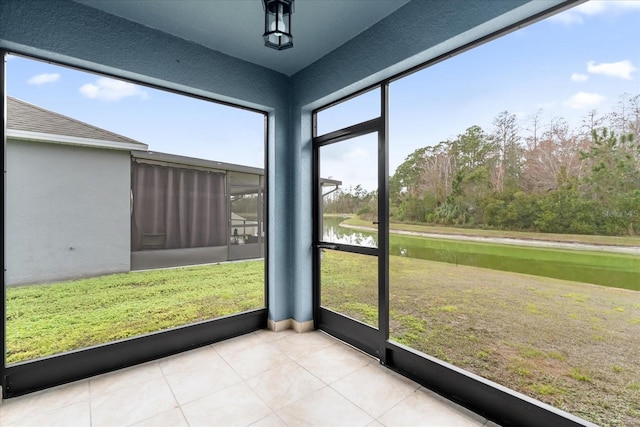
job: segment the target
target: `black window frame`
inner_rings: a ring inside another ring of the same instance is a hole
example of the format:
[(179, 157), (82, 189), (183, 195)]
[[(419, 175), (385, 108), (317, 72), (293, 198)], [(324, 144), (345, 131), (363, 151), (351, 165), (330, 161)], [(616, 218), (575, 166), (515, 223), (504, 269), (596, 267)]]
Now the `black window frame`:
[[(0, 343), (2, 354), (0, 366), (0, 384), (2, 388), (3, 398), (10, 398), (150, 361), (252, 332), (256, 330), (267, 328), (269, 295), (268, 270), (269, 251), (268, 180), (269, 167), (268, 160), (268, 137), (269, 133), (268, 112), (165, 87), (58, 61), (54, 61), (16, 50), (0, 49), (1, 64), (0, 69), (0, 94), (3, 110), (2, 129), (4, 170), (6, 171), (6, 151), (7, 147), (6, 126), (6, 55), (11, 54), (115, 79), (171, 93), (257, 113), (264, 117), (264, 168), (263, 213), (265, 237), (264, 242), (264, 307), (236, 314), (180, 326), (143, 335), (6, 366), (6, 311), (5, 258), (2, 258), (3, 277), (2, 296), (0, 303)], [(6, 173), (3, 177), (3, 202), (6, 207)], [(5, 208), (2, 212), (3, 228), (5, 225)], [(3, 248), (7, 251), (5, 237), (3, 232)]]

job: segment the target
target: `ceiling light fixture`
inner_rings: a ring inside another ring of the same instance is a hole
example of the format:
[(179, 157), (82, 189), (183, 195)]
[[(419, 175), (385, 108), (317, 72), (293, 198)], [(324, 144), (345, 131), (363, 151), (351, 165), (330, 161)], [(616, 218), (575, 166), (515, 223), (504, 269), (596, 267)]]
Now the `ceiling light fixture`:
[(278, 50), (283, 50), (293, 47), (293, 37), (291, 34), (291, 15), (293, 12), (293, 6), (294, 0), (263, 0), (265, 15), (265, 31), (263, 35), (265, 46)]

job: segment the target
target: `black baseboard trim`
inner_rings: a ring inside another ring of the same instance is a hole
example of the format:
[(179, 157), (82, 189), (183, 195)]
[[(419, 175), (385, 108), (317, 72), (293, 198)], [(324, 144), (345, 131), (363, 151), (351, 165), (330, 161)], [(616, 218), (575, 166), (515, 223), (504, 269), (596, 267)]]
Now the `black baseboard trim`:
[(379, 330), (370, 326), (355, 320), (351, 319), (327, 309), (320, 307), (319, 329), (324, 331), (349, 344), (379, 359), (379, 350), (380, 334)]

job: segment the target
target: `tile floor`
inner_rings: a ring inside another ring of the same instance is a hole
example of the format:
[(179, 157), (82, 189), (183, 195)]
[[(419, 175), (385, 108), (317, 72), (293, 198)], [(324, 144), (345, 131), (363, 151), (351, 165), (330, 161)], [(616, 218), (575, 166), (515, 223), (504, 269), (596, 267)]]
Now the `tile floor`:
[(291, 330), (277, 333), (264, 330), (156, 361), (21, 397), (5, 400), (0, 406), (0, 425), (4, 427), (17, 426), (247, 426), (474, 426), (495, 425), (481, 417), (446, 400), (413, 382), (379, 365), (378, 361), (320, 332), (296, 333)]

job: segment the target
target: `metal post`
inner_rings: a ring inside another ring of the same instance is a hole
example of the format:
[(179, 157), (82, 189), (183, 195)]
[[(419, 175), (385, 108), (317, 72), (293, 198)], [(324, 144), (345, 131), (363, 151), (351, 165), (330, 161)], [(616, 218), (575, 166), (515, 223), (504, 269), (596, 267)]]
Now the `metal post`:
[(381, 109), (381, 119), (378, 134), (378, 240), (379, 249), (378, 262), (378, 279), (379, 285), (378, 312), (380, 340), (379, 354), (380, 364), (387, 365), (387, 341), (389, 337), (389, 199), (388, 182), (389, 170), (388, 105), (388, 97), (389, 85), (387, 81), (381, 85), (380, 95)]

